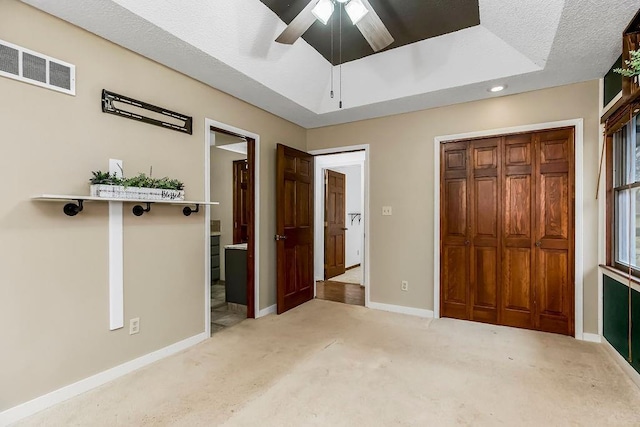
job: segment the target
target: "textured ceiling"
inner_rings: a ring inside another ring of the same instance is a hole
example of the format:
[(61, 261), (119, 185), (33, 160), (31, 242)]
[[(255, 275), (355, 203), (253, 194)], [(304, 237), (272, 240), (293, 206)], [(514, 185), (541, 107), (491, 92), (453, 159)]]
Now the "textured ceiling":
[[(302, 39), (290, 46), (273, 42), (287, 25), (275, 13), (259, 0), (107, 0), (21, 0), (25, 2), (236, 97), (307, 128), (336, 124), (534, 90), (601, 78), (621, 53), (621, 34), (640, 6), (640, 0), (537, 0), (533, 1), (479, 0), (480, 25), (423, 40), (346, 63), (342, 67), (342, 91), (338, 90), (339, 72), (318, 51)], [(507, 89), (499, 94), (490, 94), (486, 89), (497, 84), (507, 85)], [(331, 75), (336, 83), (336, 98), (330, 98)], [(436, 0), (421, 0), (426, 4)], [(342, 98), (343, 108), (337, 102)]]
[[(372, 6), (396, 41), (385, 49), (391, 49), (472, 27), (480, 24), (479, 0), (369, 0)], [(347, 15), (338, 3), (329, 23), (325, 26), (317, 20), (303, 36), (304, 40), (315, 49), (328, 61), (335, 65), (355, 60), (375, 53), (355, 26), (351, 22)], [(303, 9), (311, 0), (260, 0), (266, 5), (288, 25)], [(340, 24), (342, 20), (342, 48), (340, 44)]]

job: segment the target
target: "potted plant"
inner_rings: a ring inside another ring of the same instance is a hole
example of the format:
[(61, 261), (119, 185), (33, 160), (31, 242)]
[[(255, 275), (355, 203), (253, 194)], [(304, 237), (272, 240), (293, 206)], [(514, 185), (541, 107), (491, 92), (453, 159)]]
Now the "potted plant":
[(91, 185), (90, 188), (90, 195), (95, 197), (116, 198), (123, 198), (125, 190), (122, 184), (122, 179), (120, 178), (114, 173), (98, 171), (93, 171), (92, 176), (89, 181)]
[(633, 79), (634, 83), (637, 85), (639, 84), (640, 68), (640, 50), (629, 50), (630, 60), (625, 60), (626, 68), (618, 68), (614, 69), (614, 72)]
[(90, 180), (91, 187), (91, 195), (96, 197), (147, 200), (184, 200), (184, 184), (180, 181), (176, 179), (171, 179), (167, 177), (155, 179), (142, 173), (130, 178), (120, 178), (113, 174), (106, 172), (98, 171), (94, 171)]

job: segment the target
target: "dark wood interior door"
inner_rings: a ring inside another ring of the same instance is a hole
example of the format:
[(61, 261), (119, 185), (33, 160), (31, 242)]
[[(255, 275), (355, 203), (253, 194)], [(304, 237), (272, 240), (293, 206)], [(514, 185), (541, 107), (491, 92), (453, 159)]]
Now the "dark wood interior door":
[(233, 244), (248, 243), (249, 214), (248, 197), (249, 166), (247, 160), (239, 160), (233, 162)]
[(277, 148), (277, 175), (276, 188), (277, 204), (276, 208), (277, 224), (276, 230), (277, 264), (277, 307), (278, 315), (313, 298), (314, 278), (314, 162), (313, 155), (279, 144)]
[(468, 170), (467, 166), (469, 162), (468, 141), (443, 144), (441, 152), (442, 178), (440, 191), (441, 197), (441, 316), (463, 319), (470, 319), (469, 304), (470, 235), (469, 211)]
[(441, 316), (472, 320), (570, 335), (574, 335), (574, 132), (571, 128), (477, 140), (461, 141), (444, 144), (441, 151), (442, 179), (441, 188)]
[(504, 325), (531, 329), (534, 328), (534, 293), (533, 284), (535, 280), (534, 240), (535, 224), (534, 200), (536, 180), (534, 170), (535, 150), (532, 134), (506, 135), (503, 148), (504, 158), (504, 174), (503, 181), (504, 189), (503, 208), (504, 216), (501, 223), (503, 229), (502, 250), (503, 254), (502, 273), (502, 302), (499, 322)]
[(574, 334), (575, 289), (574, 284), (574, 195), (574, 130), (572, 128), (544, 132), (536, 135), (536, 142), (539, 148), (536, 152), (537, 160), (538, 189), (536, 193), (536, 236), (535, 248), (537, 272), (535, 289), (536, 329), (570, 335)]
[(471, 199), (471, 207), (470, 224), (471, 228), (470, 275), (470, 319), (493, 323), (498, 322), (501, 253), (500, 246), (501, 229), (499, 220), (501, 215), (501, 194), (500, 177), (502, 168), (501, 163), (500, 138), (491, 138), (471, 142), (469, 146), (471, 157), (470, 191)]
[(345, 224), (346, 212), (346, 175), (330, 170), (325, 170), (325, 253), (324, 276), (325, 280), (345, 273), (345, 240), (347, 228)]

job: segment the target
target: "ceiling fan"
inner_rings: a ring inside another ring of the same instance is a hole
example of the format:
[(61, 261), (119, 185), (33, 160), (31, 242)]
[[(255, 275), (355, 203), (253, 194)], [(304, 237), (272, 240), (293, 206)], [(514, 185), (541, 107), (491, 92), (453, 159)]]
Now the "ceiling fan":
[(352, 22), (357, 27), (374, 51), (377, 52), (390, 45), (394, 40), (384, 24), (371, 5), (368, 0), (311, 0), (305, 8), (301, 11), (278, 37), (275, 42), (286, 44), (292, 44), (299, 38), (309, 29), (316, 19), (326, 25), (334, 12), (336, 1), (340, 6), (344, 5), (345, 10)]

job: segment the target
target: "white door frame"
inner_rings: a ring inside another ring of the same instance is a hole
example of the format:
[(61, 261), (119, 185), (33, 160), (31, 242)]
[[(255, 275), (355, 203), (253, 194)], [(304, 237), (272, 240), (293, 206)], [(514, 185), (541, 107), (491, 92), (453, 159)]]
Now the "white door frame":
[[(319, 156), (336, 154), (340, 154), (351, 151), (364, 151), (364, 162), (352, 162), (348, 164), (340, 164), (340, 166), (357, 165), (362, 165), (364, 201), (363, 210), (364, 233), (363, 238), (364, 242), (363, 265), (363, 285), (365, 288), (365, 307), (370, 307), (370, 224), (369, 217), (370, 211), (369, 180), (370, 176), (369, 169), (370, 148), (369, 144), (358, 145), (332, 148), (328, 149), (312, 150), (308, 153), (315, 156)], [(318, 176), (318, 166), (314, 161), (314, 178)], [(316, 279), (314, 270), (314, 297), (316, 294)], [(322, 182), (316, 182), (314, 191), (317, 191), (319, 185), (322, 186)], [(314, 240), (318, 237), (314, 225)], [(325, 239), (323, 234), (322, 239)]]
[(543, 123), (459, 134), (434, 137), (434, 267), (434, 318), (440, 318), (440, 201), (439, 190), (441, 185), (440, 172), (440, 146), (442, 142), (483, 137), (487, 137), (567, 127), (575, 127), (574, 153), (575, 157), (575, 205), (574, 209), (575, 223), (575, 333), (575, 339), (583, 340), (584, 332), (583, 311), (584, 307), (583, 298), (583, 287), (584, 275), (583, 250), (586, 244), (583, 233), (583, 194), (584, 190), (583, 177), (584, 119), (578, 119)]
[[(254, 224), (255, 226), (254, 237), (254, 312), (256, 318), (260, 317), (259, 292), (260, 285), (259, 265), (260, 253), (259, 249), (260, 231), (260, 135), (210, 119), (205, 118), (204, 134), (204, 200), (210, 203), (211, 191), (210, 185), (211, 161), (211, 127), (213, 127), (251, 138), (255, 141), (254, 170), (254, 199), (255, 209)], [(211, 318), (211, 303), (210, 299), (211, 295), (210, 246), (210, 222), (211, 214), (209, 204), (205, 209), (205, 222), (204, 226), (205, 240), (205, 332), (207, 336), (210, 336)]]

